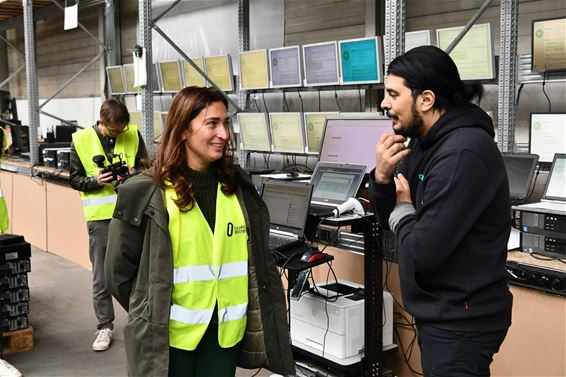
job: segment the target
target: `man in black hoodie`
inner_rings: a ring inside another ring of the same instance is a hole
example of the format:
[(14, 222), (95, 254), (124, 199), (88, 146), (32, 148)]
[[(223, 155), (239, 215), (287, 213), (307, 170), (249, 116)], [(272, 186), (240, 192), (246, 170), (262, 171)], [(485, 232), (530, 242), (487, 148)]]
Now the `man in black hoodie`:
[(376, 168), (370, 175), (370, 196), (380, 223), (395, 232), (398, 245), (400, 282), (404, 305), (416, 321), (424, 376), (489, 376), (493, 354), (498, 351), (511, 323), (512, 296), (509, 290), (505, 265), (510, 227), (508, 182), (502, 157), (494, 141), (494, 129), (490, 116), (470, 102), (484, 92), (481, 85), (470, 85), (461, 81), (456, 65), (446, 53), (434, 46), (422, 46), (411, 50), (393, 60), (388, 68), (385, 97), (381, 105), (393, 122), (393, 132), (382, 135), (376, 147)]

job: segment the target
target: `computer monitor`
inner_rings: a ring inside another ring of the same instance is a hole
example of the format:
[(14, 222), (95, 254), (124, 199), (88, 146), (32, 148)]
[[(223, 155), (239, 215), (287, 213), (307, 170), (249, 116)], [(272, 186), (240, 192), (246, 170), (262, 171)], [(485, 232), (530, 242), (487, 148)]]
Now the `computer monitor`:
[(271, 143), (269, 137), (267, 118), (266, 113), (238, 113), (237, 116), (241, 140), (241, 144), (240, 148), (243, 150), (254, 151), (271, 152)]
[(323, 135), (319, 157), (319, 161), (324, 161), (367, 165), (367, 173), (374, 168), (376, 163), (376, 155), (375, 148), (379, 139), (384, 132), (392, 130), (392, 120), (388, 118), (375, 119), (329, 118), (326, 122), (325, 130)]
[(421, 30), (417, 31), (405, 32), (405, 52), (406, 52), (416, 47), (430, 45), (432, 45), (431, 30)]
[(151, 66), (152, 71), (152, 75), (149, 82), (149, 88), (152, 92), (157, 93), (161, 93), (161, 77), (160, 72), (158, 67), (158, 63), (153, 63)]
[(528, 197), (528, 196), (533, 184), (533, 179), (539, 156), (535, 154), (524, 154), (502, 153), (502, 155), (506, 170), (509, 183), (509, 193), (512, 204), (517, 204)]
[[(161, 136), (164, 127), (161, 116), (161, 112), (157, 111), (154, 111), (153, 114), (154, 140)], [(130, 114), (130, 125), (134, 125), (137, 126), (139, 131), (142, 132), (142, 112), (138, 111), (132, 111), (128, 114)]]
[(532, 37), (531, 62), (533, 71), (561, 71), (566, 70), (566, 17), (539, 20), (532, 21)]
[(165, 128), (167, 124), (167, 120), (168, 112), (160, 112), (161, 126), (163, 131)]
[(284, 112), (280, 113), (269, 113), (270, 123), (269, 122), (273, 150), (274, 152), (289, 153), (305, 153), (305, 147), (302, 124), (301, 113), (295, 112)]
[(530, 134), (529, 151), (530, 153), (539, 155), (539, 161), (545, 163), (550, 164), (553, 160), (554, 154), (562, 152), (566, 150), (566, 113), (531, 113), (530, 122)]
[(162, 82), (162, 92), (167, 93), (176, 93), (182, 89), (181, 67), (178, 60), (174, 60), (172, 61), (162, 61), (158, 62), (158, 64)]
[(207, 75), (218, 87), (224, 91), (228, 91), (229, 92), (234, 91), (234, 83), (231, 59), (229, 55), (222, 55), (220, 56), (215, 56), (205, 57), (205, 67)]
[[(489, 23), (473, 25), (471, 28), (455, 47), (450, 54), (457, 67), (462, 80), (490, 80), (495, 78), (495, 59), (494, 59), (491, 35), (491, 28)], [(454, 39), (458, 36), (463, 27), (453, 27), (452, 28), (436, 29), (438, 47), (445, 51)]]
[(299, 46), (291, 46), (287, 47), (269, 49), (269, 58), (271, 77), (271, 87), (275, 88), (296, 87), (302, 86), (302, 75)]
[[(57, 125), (55, 129), (55, 141), (58, 142), (69, 142), (69, 144), (72, 140), (72, 135), (75, 131), (76, 133), (77, 126), (71, 125), (64, 124), (60, 125)], [(76, 123), (76, 121), (69, 121), (72, 123)]]
[(134, 64), (126, 64), (122, 66), (123, 68), (124, 77), (125, 81), (125, 87), (126, 93), (131, 94), (136, 94), (137, 92), (136, 88), (134, 85), (135, 81), (135, 77)]
[(122, 66), (110, 66), (106, 67), (106, 71), (108, 83), (111, 95), (119, 95), (126, 94), (126, 89), (125, 80), (123, 74)]
[(130, 125), (134, 125), (137, 126), (141, 131), (142, 121), (142, 113), (139, 111), (131, 111), (129, 112), (130, 118)]
[[(182, 60), (183, 69), (184, 77), (184, 87), (196, 86), (201, 87), (206, 87), (206, 81), (204, 77), (186, 60)], [(204, 59), (200, 57), (190, 59), (205, 73)]]
[(304, 85), (309, 86), (335, 85), (339, 84), (339, 73), (338, 50), (336, 41), (326, 42), (313, 44), (303, 45), (303, 66), (305, 74)]
[(304, 114), (304, 127), (306, 142), (306, 150), (308, 154), (318, 154), (320, 150), (320, 146), (325, 125), (327, 118), (332, 117), (337, 117), (339, 113), (335, 112), (308, 112)]
[(9, 91), (0, 90), (0, 113), (5, 113), (9, 111), (10, 105), (12, 99)]
[(268, 57), (268, 53), (266, 49), (261, 50), (240, 52), (239, 55), (240, 64), (239, 68), (240, 72), (240, 88), (243, 90), (264, 89), (269, 88), (269, 78)]
[[(8, 126), (12, 137), (12, 145), (11, 149), (13, 154), (29, 153), (29, 127), (27, 126), (18, 125), (12, 126)], [(14, 122), (19, 124), (19, 121)]]
[(383, 49), (380, 37), (373, 37), (369, 38), (363, 38), (338, 41), (340, 61), (340, 80), (341, 84), (357, 84), (378, 83), (383, 82)]

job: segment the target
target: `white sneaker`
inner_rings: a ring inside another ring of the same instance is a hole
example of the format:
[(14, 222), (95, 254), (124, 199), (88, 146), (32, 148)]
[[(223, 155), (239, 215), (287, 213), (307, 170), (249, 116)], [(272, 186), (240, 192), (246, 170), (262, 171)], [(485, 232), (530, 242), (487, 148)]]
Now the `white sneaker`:
[(109, 328), (104, 328), (102, 329), (97, 331), (96, 334), (97, 335), (95, 341), (93, 342), (92, 349), (95, 351), (104, 351), (109, 350), (112, 339), (112, 330)]
[(6, 361), (2, 359), (0, 359), (0, 377), (22, 377), (22, 373), (9, 363)]

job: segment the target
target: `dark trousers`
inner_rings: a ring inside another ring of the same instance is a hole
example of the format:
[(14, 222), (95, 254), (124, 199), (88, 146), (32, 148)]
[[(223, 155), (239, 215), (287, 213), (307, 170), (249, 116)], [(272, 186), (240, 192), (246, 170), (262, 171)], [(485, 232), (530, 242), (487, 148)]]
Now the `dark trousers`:
[(196, 349), (192, 351), (188, 351), (170, 347), (169, 371), (168, 376), (171, 377), (235, 377), (236, 363), (239, 350), (239, 344), (230, 348), (221, 348), (218, 342), (218, 324), (210, 324), (199, 344)]
[(92, 264), (93, 280), (93, 302), (95, 314), (97, 321), (97, 329), (108, 328), (112, 329), (115, 317), (113, 305), (112, 297), (105, 287), (104, 266), (107, 246), (108, 235), (108, 231), (110, 220), (102, 220), (98, 221), (90, 221), (87, 223), (89, 238), (89, 256)]
[(488, 332), (480, 331), (468, 332), (443, 329), (429, 323), (421, 323), (417, 322), (418, 340), (421, 352), (421, 360), (423, 371), (425, 377), (453, 377), (476, 376), (490, 376), (490, 366), (494, 354), (497, 353), (507, 333), (507, 330)]

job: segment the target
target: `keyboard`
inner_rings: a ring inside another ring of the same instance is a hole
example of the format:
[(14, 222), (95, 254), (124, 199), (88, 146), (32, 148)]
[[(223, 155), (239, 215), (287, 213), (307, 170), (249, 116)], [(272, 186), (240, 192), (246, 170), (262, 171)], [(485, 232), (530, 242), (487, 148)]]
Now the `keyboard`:
[(281, 237), (273, 235), (269, 235), (269, 249), (272, 250), (282, 250), (290, 248), (299, 244), (303, 242), (303, 240), (294, 239), (290, 239), (285, 237)]

